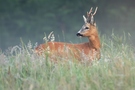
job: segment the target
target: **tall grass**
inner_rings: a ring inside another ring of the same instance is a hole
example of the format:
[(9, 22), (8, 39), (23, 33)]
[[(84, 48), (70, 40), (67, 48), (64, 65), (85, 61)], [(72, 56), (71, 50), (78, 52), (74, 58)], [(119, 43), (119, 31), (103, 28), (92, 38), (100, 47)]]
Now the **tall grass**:
[(5, 52), (0, 51), (0, 90), (134, 90), (135, 88), (135, 59), (133, 47), (129, 46), (131, 45), (126, 44), (125, 36), (122, 37), (116, 36), (112, 34), (111, 38), (109, 38), (104, 35), (101, 40), (102, 42), (102, 47), (101, 51), (102, 55), (101, 59), (99, 61), (95, 61), (92, 65), (87, 65), (75, 62), (73, 60), (69, 60), (65, 63), (64, 60), (60, 60), (58, 63), (54, 63), (50, 61), (49, 57), (45, 56), (47, 57), (38, 56), (34, 53), (32, 48), (35, 47), (29, 43), (28, 44), (28, 45), (15, 46), (9, 49)]

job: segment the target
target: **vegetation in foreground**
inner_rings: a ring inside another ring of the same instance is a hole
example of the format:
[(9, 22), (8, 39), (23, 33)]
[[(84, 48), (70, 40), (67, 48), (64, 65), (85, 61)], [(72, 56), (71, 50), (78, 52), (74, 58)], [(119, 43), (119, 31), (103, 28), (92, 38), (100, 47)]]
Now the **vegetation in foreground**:
[(103, 36), (102, 39), (102, 47), (101, 54), (102, 52), (102, 57), (99, 61), (95, 61), (92, 65), (87, 65), (76, 62), (72, 60), (68, 60), (67, 62), (64, 62), (64, 59), (60, 59), (57, 63), (50, 62), (49, 57), (44, 58), (33, 53), (33, 45), (30, 43), (27, 45), (22, 44), (21, 46), (15, 46), (5, 52), (0, 51), (0, 90), (134, 90), (135, 88), (135, 60), (133, 48), (125, 43), (125, 37), (116, 37), (116, 36), (112, 34), (111, 39), (106, 38), (108, 37)]

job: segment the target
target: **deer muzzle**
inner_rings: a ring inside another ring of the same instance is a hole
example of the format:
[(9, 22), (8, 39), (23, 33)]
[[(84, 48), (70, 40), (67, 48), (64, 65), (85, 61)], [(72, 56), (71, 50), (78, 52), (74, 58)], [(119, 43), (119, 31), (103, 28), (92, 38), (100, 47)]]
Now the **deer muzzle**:
[(80, 36), (84, 36), (82, 34), (78, 33), (75, 35)]

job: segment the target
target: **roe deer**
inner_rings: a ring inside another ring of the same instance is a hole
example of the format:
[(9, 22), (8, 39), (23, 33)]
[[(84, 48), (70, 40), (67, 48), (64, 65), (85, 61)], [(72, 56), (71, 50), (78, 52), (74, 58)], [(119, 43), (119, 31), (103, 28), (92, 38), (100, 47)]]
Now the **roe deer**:
[(94, 13), (92, 13), (92, 7), (88, 13), (87, 11), (87, 18), (83, 15), (84, 22), (85, 22), (81, 29), (80, 29), (76, 35), (79, 36), (84, 37), (88, 37), (89, 42), (76, 44), (67, 43), (59, 42), (48, 42), (44, 44), (42, 44), (35, 48), (35, 51), (39, 54), (41, 55), (42, 54), (46, 55), (46, 51), (48, 53), (47, 55), (52, 59), (56, 59), (58, 56), (68, 58), (72, 56), (76, 59), (78, 59), (80, 61), (90, 61), (90, 62), (95, 59), (99, 60), (100, 58), (100, 47), (101, 49), (100, 40), (98, 34), (98, 29), (97, 31), (96, 23), (94, 21), (94, 17), (92, 17), (96, 14), (97, 10), (97, 6)]

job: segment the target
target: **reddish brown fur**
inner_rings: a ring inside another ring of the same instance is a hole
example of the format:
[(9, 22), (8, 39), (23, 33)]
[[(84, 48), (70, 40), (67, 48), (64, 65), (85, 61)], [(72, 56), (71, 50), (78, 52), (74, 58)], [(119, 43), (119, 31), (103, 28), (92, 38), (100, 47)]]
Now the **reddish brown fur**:
[[(99, 59), (100, 57), (100, 41), (98, 35), (98, 33), (96, 27), (92, 26), (91, 28), (94, 30), (90, 30), (84, 34), (87, 36), (90, 36), (88, 37), (89, 41), (89, 42), (86, 43), (74, 44), (59, 42), (47, 42), (49, 43), (39, 45), (36, 49), (36, 53), (37, 51), (40, 55), (41, 54), (48, 51), (47, 47), (49, 47), (50, 56), (52, 55), (56, 55), (56, 56), (58, 55), (62, 57), (68, 56), (66, 57), (70, 56), (68, 55), (73, 55), (76, 59), (81, 60), (85, 59), (86, 58), (81, 55), (83, 52), (86, 56), (87, 57), (88, 57), (90, 61), (96, 58)], [(66, 49), (67, 47), (68, 51), (67, 53)], [(70, 54), (69, 53), (70, 51)]]
[[(50, 57), (54, 59), (57, 59), (53, 57), (56, 56), (56, 57), (58, 56), (66, 58), (73, 56), (75, 58), (82, 61), (86, 61), (84, 60), (89, 61), (87, 60), (91, 61), (95, 59), (99, 59), (100, 57), (100, 51), (101, 45), (100, 47), (100, 42), (98, 34), (98, 31), (94, 22), (94, 24), (89, 23), (85, 23), (81, 30), (80, 32), (79, 30), (79, 35), (82, 35), (84, 37), (88, 37), (89, 41), (89, 42), (77, 44), (66, 43), (60, 42), (50, 42), (43, 44), (42, 44), (37, 47), (36, 47), (35, 51), (39, 54), (45, 54), (45, 52), (48, 52), (49, 56)], [(87, 30), (82, 30), (86, 27), (90, 28)]]

